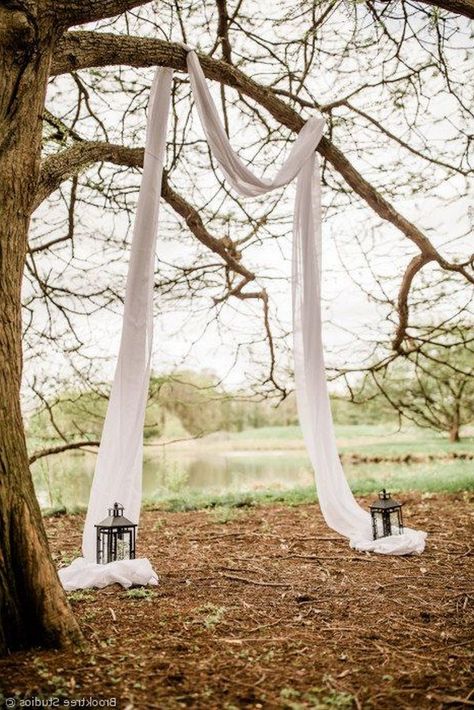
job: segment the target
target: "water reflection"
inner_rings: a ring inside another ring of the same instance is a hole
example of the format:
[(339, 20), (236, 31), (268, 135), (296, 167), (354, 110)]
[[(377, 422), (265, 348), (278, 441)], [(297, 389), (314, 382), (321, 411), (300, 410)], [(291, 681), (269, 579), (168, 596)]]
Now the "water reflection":
[[(146, 450), (143, 477), (143, 498), (149, 501), (157, 501), (177, 494), (181, 496), (187, 493), (220, 494), (266, 490), (287, 490), (297, 487), (305, 487), (313, 484), (313, 476), (309, 461), (303, 449), (240, 451), (214, 450), (210, 447), (199, 446), (193, 449), (169, 450), (158, 447)], [(382, 484), (393, 489), (444, 490), (451, 485), (454, 491), (466, 488), (472, 476), (472, 462), (453, 460), (406, 464), (390, 462), (355, 464), (346, 463), (344, 467), (350, 482), (363, 479), (363, 491), (377, 491)], [(74, 451), (38, 460), (33, 466), (33, 476), (41, 507), (65, 507), (69, 509), (87, 506), (96, 458), (93, 453)]]
[[(150, 500), (158, 500), (169, 495), (189, 491), (207, 493), (222, 493), (263, 489), (288, 489), (298, 486), (310, 485), (313, 479), (308, 458), (301, 452), (253, 452), (205, 453), (201, 454), (182, 452), (172, 453), (162, 453), (145, 458), (143, 476), (143, 498)], [(87, 505), (96, 457), (88, 452), (70, 452), (39, 460), (33, 467), (33, 474), (37, 495), (43, 508), (62, 506), (69, 508)]]

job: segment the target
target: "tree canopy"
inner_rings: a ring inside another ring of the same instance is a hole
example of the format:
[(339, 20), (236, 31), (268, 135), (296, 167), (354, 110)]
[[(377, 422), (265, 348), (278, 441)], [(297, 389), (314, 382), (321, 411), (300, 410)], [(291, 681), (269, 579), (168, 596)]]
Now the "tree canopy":
[[(379, 368), (432, 341), (439, 322), (462, 323), (471, 304), (473, 272), (468, 240), (467, 187), (472, 176), (467, 125), (471, 106), (469, 31), (468, 21), (430, 2), (308, 2), (290, 10), (285, 3), (272, 3), (270, 11), (260, 4), (210, 2), (197, 4), (135, 3), (128, 14), (90, 29), (64, 32), (53, 56), (45, 119), (43, 160), (27, 262), (26, 333), (29, 353), (42, 352), (45, 342), (57, 349), (65, 378), (85, 376), (96, 383), (110, 373), (101, 359), (114, 353), (103, 347), (103, 324), (117, 343), (119, 321), (102, 313), (119, 313), (125, 268), (124, 249), (130, 237), (141, 166), (146, 101), (154, 64), (175, 67), (172, 119), (163, 192), (165, 202), (156, 275), (157, 326), (165, 337), (155, 363), (180, 367), (187, 351), (200, 360), (221, 346), (225, 365), (257, 392), (284, 397), (292, 386), (288, 305), (290, 189), (262, 199), (242, 201), (230, 192), (213, 164), (191, 104), (183, 51), (176, 39), (197, 47), (205, 74), (210, 79), (231, 139), (243, 156), (269, 174), (309, 115), (322, 112), (328, 128), (319, 148), (323, 161), (326, 282), (329, 354), (328, 363), (334, 377), (351, 380), (351, 373)], [(342, 319), (346, 291), (358, 304), (350, 319)]]

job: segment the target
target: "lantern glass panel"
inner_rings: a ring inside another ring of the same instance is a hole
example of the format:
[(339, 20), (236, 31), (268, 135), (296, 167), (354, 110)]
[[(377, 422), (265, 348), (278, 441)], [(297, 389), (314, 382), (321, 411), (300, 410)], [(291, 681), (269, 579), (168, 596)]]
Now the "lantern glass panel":
[(383, 489), (379, 494), (378, 499), (370, 507), (370, 511), (372, 519), (373, 539), (377, 539), (388, 536), (403, 534), (402, 504), (392, 499), (390, 493)]
[(379, 512), (378, 512), (374, 514), (375, 537), (378, 538), (383, 537), (385, 533), (384, 534), (383, 514)]
[(117, 546), (116, 559), (121, 560), (130, 559), (131, 541), (131, 535), (129, 531), (128, 534), (120, 533), (117, 540)]
[(125, 560), (133, 558), (133, 550), (132, 531), (128, 530), (122, 531), (102, 529), (100, 532), (98, 562), (104, 564), (118, 560)]
[(390, 513), (390, 520), (391, 534), (394, 535), (401, 534), (403, 531), (401, 524), (399, 511), (397, 510)]

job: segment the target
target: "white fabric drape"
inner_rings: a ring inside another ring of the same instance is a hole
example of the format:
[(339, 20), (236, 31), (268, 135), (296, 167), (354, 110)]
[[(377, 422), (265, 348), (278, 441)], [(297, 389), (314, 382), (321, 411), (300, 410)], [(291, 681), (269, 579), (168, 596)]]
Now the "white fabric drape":
[(426, 536), (425, 532), (406, 529), (404, 534), (372, 540), (371, 515), (357, 503), (350, 489), (338, 454), (326, 379), (322, 338), (321, 302), (321, 188), (317, 157), (315, 153), (303, 167), (298, 176), (294, 217), (292, 272), (293, 342), (296, 393), (299, 418), (305, 442), (314, 470), (319, 505), (328, 526), (350, 539), (351, 546), (359, 550), (372, 551), (384, 554), (402, 554), (420, 553), (424, 550)]
[(143, 172), (133, 236), (125, 298), (122, 335), (117, 365), (102, 435), (90, 496), (83, 538), (83, 553), (86, 560), (95, 561), (96, 546), (94, 525), (106, 516), (108, 508), (117, 500), (122, 504), (128, 518), (134, 522), (139, 520), (141, 500), (144, 420), (149, 384), (153, 334), (153, 300), (155, 253), (163, 168), (171, 90), (172, 70), (164, 67), (157, 72), (151, 90), (150, 107), (145, 148)]
[[(361, 508), (352, 495), (338, 456), (325, 375), (321, 331), (321, 188), (316, 149), (324, 128), (324, 119), (314, 117), (307, 121), (295, 141), (287, 159), (272, 181), (255, 176), (232, 149), (219, 118), (196, 54), (189, 50), (187, 64), (193, 94), (205, 134), (212, 152), (228, 182), (242, 196), (257, 196), (287, 184), (297, 177), (294, 220), (292, 286), (295, 376), (299, 416), (306, 445), (314, 468), (319, 502), (328, 526), (350, 539), (353, 547), (388, 554), (407, 554), (424, 550), (426, 533), (408, 530), (404, 534), (373, 541), (369, 513)], [(172, 70), (160, 67), (156, 73), (151, 92), (144, 166), (129, 266), (120, 351), (91, 491), (83, 538), (83, 555), (89, 565), (95, 562), (95, 523), (105, 516), (107, 508), (117, 500), (124, 506), (127, 517), (138, 523), (141, 497), (143, 423), (149, 383), (153, 325), (152, 318), (154, 258)], [(66, 584), (69, 567), (60, 571)]]
[(328, 525), (351, 540), (351, 544), (356, 548), (384, 553), (403, 554), (423, 551), (426, 533), (408, 530), (404, 534), (373, 541), (370, 514), (359, 506), (351, 492), (338, 455), (326, 381), (322, 343), (321, 302), (321, 184), (316, 149), (324, 129), (324, 119), (310, 118), (300, 132), (286, 161), (272, 181), (258, 178), (242, 162), (231, 146), (219, 118), (196, 54), (191, 51), (186, 58), (193, 94), (207, 140), (212, 152), (227, 180), (240, 195), (257, 196), (287, 184), (298, 175), (294, 215), (292, 283), (295, 376), (299, 418), (305, 441), (314, 469), (320, 507)]
[(155, 251), (165, 146), (171, 93), (172, 69), (162, 68), (157, 71), (151, 88), (143, 171), (133, 235), (127, 280), (122, 331), (119, 354), (96, 464), (83, 535), (83, 557), (60, 570), (59, 575), (63, 585), (67, 590), (99, 586), (116, 582), (128, 587), (131, 583), (157, 584), (157, 577), (147, 559), (124, 561), (102, 565), (96, 565), (96, 535), (94, 525), (106, 517), (108, 508), (116, 501), (122, 504), (129, 519), (139, 523), (142, 489), (143, 431), (149, 383), (153, 333), (153, 296)]

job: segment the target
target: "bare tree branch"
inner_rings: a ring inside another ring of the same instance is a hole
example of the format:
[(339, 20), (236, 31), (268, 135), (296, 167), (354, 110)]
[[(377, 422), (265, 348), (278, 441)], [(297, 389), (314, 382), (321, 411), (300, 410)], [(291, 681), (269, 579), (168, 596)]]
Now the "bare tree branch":
[[(67, 33), (60, 42), (53, 62), (52, 73), (57, 74), (86, 67), (125, 64), (132, 66), (168, 66), (178, 70), (186, 70), (186, 52), (179, 45), (160, 40), (83, 31)], [(426, 259), (434, 260), (444, 269), (460, 273), (473, 284), (474, 276), (462, 265), (448, 262), (435, 248), (428, 238), (412, 223), (404, 217), (358, 172), (341, 151), (324, 135), (318, 146), (318, 152), (329, 161), (357, 194), (383, 219), (391, 223), (409, 239), (416, 244)], [(206, 77), (231, 86), (259, 103), (279, 122), (297, 133), (306, 122), (293, 108), (280, 99), (272, 89), (259, 84), (235, 67), (225, 62), (200, 55), (200, 62)]]
[(398, 296), (398, 311), (399, 321), (395, 335), (391, 345), (396, 352), (401, 352), (403, 340), (404, 340), (408, 323), (409, 310), (408, 303), (408, 297), (413, 280), (417, 273), (431, 260), (423, 254), (419, 254), (411, 260), (407, 268), (403, 277)]
[(41, 458), (56, 454), (62, 453), (66, 451), (78, 449), (90, 446), (96, 447), (100, 446), (100, 441), (90, 441), (86, 440), (84, 441), (72, 442), (39, 450), (33, 453), (29, 458), (29, 463), (30, 465)]
[(230, 19), (228, 13), (226, 0), (216, 0), (216, 4), (219, 18), (217, 32), (217, 38), (221, 45), (223, 59), (230, 64), (232, 63), (231, 51), (231, 47), (228, 34), (229, 22)]
[(148, 0), (48, 0), (47, 5), (48, 9), (53, 12), (56, 20), (58, 24), (64, 27), (69, 27), (75, 25), (92, 22), (116, 16), (121, 14), (136, 7), (147, 4)]
[(420, 3), (440, 8), (456, 14), (462, 15), (469, 18), (474, 19), (474, 0), (416, 0)]

